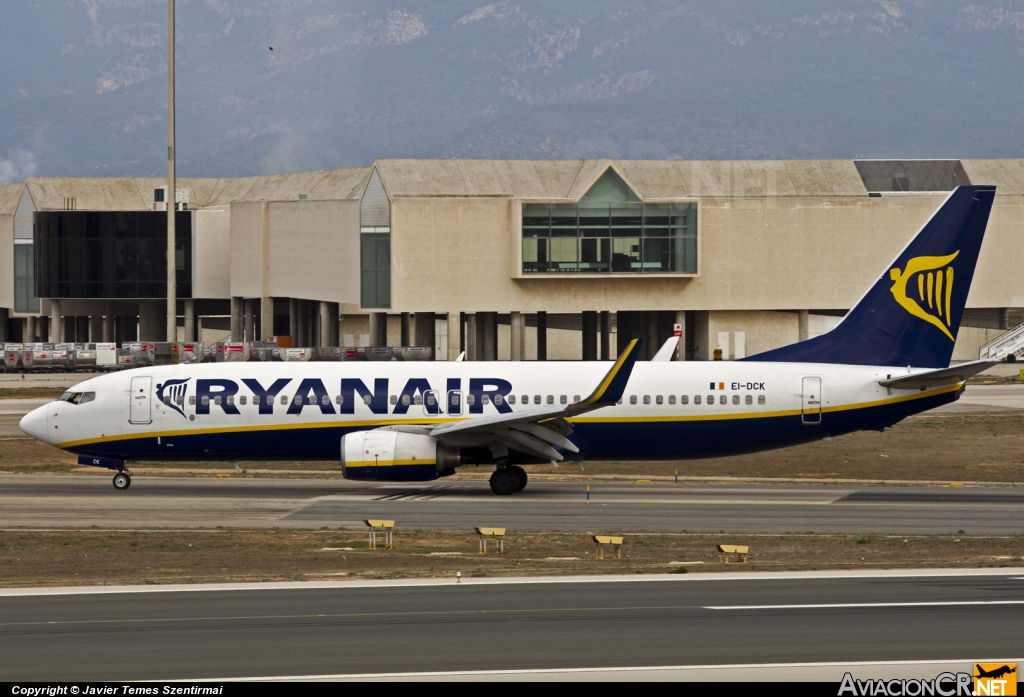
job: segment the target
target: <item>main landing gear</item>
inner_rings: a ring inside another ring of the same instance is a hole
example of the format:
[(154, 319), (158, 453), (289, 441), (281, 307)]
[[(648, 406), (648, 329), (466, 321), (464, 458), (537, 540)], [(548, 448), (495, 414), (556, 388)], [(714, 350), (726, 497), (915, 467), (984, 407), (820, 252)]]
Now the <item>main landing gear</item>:
[(505, 466), (497, 468), (490, 478), (490, 486), (494, 494), (506, 496), (517, 493), (526, 487), (528, 479), (526, 471), (522, 468), (518, 466)]

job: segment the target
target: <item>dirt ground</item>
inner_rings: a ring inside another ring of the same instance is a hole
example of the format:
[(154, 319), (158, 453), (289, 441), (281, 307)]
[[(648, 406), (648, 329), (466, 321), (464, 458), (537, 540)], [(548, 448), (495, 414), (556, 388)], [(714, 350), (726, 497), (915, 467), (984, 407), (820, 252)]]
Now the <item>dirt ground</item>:
[[(802, 480), (857, 480), (871, 482), (945, 482), (1024, 484), (1024, 413), (985, 412), (911, 417), (883, 433), (862, 432), (797, 447), (748, 455), (705, 460), (653, 463), (618, 462), (585, 463), (585, 475), (569, 462), (556, 469), (549, 466), (530, 467), (531, 474), (568, 480), (596, 476), (672, 476), (676, 469), (683, 480), (695, 480), (737, 478), (741, 480), (789, 479)], [(95, 469), (78, 467), (75, 457), (26, 437), (0, 438), (0, 472), (47, 473), (91, 472)], [(335, 462), (242, 463), (246, 476), (341, 477)], [(233, 471), (228, 463), (158, 463), (132, 462), (132, 471), (142, 476), (148, 473), (196, 475)], [(490, 467), (466, 467), (455, 478), (476, 478), (489, 476)]]
[[(869, 568), (1010, 567), (1022, 565), (1024, 537), (922, 536), (648, 534), (626, 537), (618, 559), (606, 545), (603, 559), (596, 558), (596, 545), (587, 534), (515, 532), (506, 536), (504, 554), (478, 552), (478, 537), (471, 531), (395, 531), (393, 549), (368, 549), (367, 536), (346, 531), (246, 531), (217, 529), (181, 531), (0, 531), (0, 587), (123, 584), (325, 580), (382, 578), (453, 577), (458, 570), (466, 577), (540, 575), (661, 573)], [(751, 549), (746, 563), (722, 562), (715, 546), (720, 543), (745, 544)]]

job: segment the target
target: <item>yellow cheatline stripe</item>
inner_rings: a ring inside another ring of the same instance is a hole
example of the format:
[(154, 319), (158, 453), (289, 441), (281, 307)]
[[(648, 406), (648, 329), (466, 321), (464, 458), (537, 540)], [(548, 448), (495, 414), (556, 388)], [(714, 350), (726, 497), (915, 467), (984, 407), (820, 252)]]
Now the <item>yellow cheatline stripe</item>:
[(336, 421), (312, 423), (251, 425), (186, 430), (131, 433), (65, 442), (53, 446), (59, 448), (67, 448), (98, 443), (160, 437), (177, 437), (227, 433), (242, 433), (309, 429), (374, 427), (409, 424), (416, 425), (433, 425), (466, 420), (467, 417), (430, 418), (428, 419), (410, 419), (398, 421), (386, 419), (359, 421)]
[(429, 460), (423, 459), (421, 460), (398, 460), (364, 461), (346, 462), (344, 467), (349, 468), (380, 467), (385, 467), (411, 465), (419, 465), (436, 467), (436, 460)]
[(611, 369), (602, 382), (591, 396), (581, 402), (580, 405), (584, 406), (592, 404), (601, 398), (608, 388), (610, 384), (614, 379), (624, 363), (633, 350), (639, 339), (633, 339)]
[[(467, 417), (398, 421), (384, 420), (318, 423), (314, 424), (278, 424), (259, 426), (245, 426), (161, 432), (132, 433), (61, 443), (53, 446), (64, 449), (99, 443), (159, 437), (181, 437), (222, 433), (243, 433), (320, 428), (340, 428), (376, 427), (406, 424), (437, 424), (464, 421)], [(803, 411), (795, 409), (782, 411), (726, 413), (699, 415), (615, 417), (571, 417), (566, 420), (573, 423), (623, 423), (759, 419), (800, 415)], [(927, 398), (959, 390), (963, 381), (943, 388), (881, 400), (828, 407), (821, 409), (825, 413), (855, 410)]]

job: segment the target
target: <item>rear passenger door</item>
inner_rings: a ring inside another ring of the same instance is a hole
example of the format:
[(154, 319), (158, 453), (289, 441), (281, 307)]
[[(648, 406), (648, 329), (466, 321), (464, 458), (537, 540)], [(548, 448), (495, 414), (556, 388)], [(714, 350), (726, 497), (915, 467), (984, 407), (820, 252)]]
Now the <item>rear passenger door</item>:
[(822, 401), (821, 394), (822, 382), (820, 377), (804, 377), (802, 380), (802, 423), (809, 425), (816, 425), (821, 423), (821, 413)]

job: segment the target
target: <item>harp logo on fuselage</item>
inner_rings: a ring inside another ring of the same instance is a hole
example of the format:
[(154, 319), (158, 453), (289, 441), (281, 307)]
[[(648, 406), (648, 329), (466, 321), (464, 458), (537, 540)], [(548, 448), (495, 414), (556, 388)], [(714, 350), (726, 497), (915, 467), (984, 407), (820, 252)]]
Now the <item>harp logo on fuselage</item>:
[(949, 330), (951, 323), (951, 303), (954, 279), (954, 270), (950, 263), (959, 255), (959, 251), (947, 256), (923, 256), (910, 259), (902, 271), (898, 268), (889, 269), (890, 279), (894, 282), (890, 290), (897, 302), (912, 315), (928, 322), (939, 329), (953, 342), (954, 338)]

